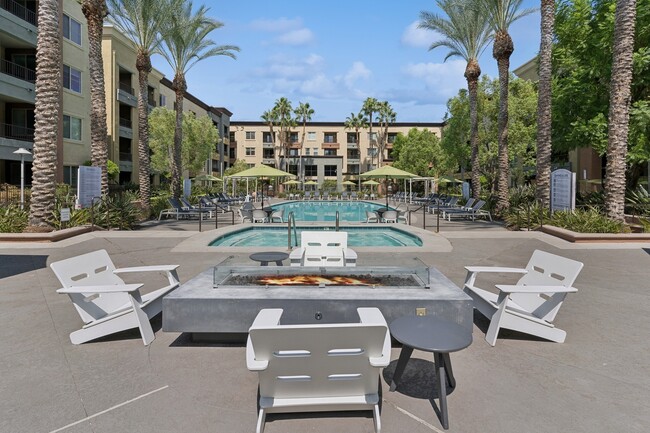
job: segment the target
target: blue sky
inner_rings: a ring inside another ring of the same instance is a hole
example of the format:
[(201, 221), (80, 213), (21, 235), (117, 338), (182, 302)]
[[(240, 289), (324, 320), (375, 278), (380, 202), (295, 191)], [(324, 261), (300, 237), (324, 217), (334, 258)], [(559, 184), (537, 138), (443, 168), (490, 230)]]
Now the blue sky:
[[(452, 58), (443, 63), (447, 51), (443, 47), (430, 52), (427, 47), (437, 38), (433, 32), (416, 29), (420, 10), (439, 12), (434, 1), (411, 0), (400, 2), (381, 2), (365, 0), (353, 0), (345, 2), (279, 1), (248, 0), (244, 1), (204, 0), (212, 17), (224, 23), (224, 27), (211, 33), (211, 37), (218, 45), (238, 45), (241, 49), (236, 61), (224, 56), (206, 59), (192, 68), (187, 76), (189, 92), (211, 105), (227, 107), (233, 114), (232, 120), (259, 120), (262, 113), (273, 106), (278, 97), (287, 97), (295, 107), (300, 102), (309, 102), (315, 111), (313, 121), (342, 121), (352, 112), (357, 113), (366, 97), (390, 101), (399, 122), (436, 122), (442, 120), (446, 111), (446, 101), (467, 85), (463, 75), (465, 64), (464, 60)], [(519, 20), (510, 29), (516, 50), (511, 58), (511, 71), (535, 56), (539, 48), (539, 12)], [(484, 75), (497, 76), (496, 61), (492, 58), (490, 45), (479, 61)], [(155, 55), (153, 65), (172, 80), (173, 74), (163, 59)], [(538, 2), (524, 0), (524, 7), (538, 7)]]

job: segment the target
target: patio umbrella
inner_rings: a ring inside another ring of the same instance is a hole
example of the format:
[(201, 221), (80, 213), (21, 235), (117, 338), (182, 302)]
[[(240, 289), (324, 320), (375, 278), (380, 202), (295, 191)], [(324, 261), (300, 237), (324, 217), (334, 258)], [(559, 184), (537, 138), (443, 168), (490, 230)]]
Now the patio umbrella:
[(440, 183), (463, 183), (463, 181), (461, 180), (456, 179), (450, 176), (443, 176), (436, 180)]
[[(417, 175), (401, 170), (389, 165), (386, 165), (381, 167), (367, 172), (360, 175), (360, 177), (365, 178), (382, 178), (386, 179), (386, 182), (389, 178), (396, 179), (405, 179), (417, 177)], [(386, 194), (386, 206), (388, 209), (388, 194)]]
[[(296, 177), (292, 174), (266, 165), (260, 164), (259, 165), (237, 173), (230, 177), (243, 178), (267, 178), (290, 177)], [(263, 209), (263, 192), (262, 190), (262, 199), (261, 206)]]
[(347, 180), (342, 182), (342, 185), (346, 185), (347, 186), (352, 185), (352, 186), (356, 185), (356, 183), (349, 180)]
[(291, 185), (300, 184), (300, 181), (294, 180), (292, 180), (294, 179), (283, 182), (283, 185)]
[(221, 181), (221, 179), (217, 177), (210, 174), (204, 174), (197, 176), (191, 180), (198, 181)]

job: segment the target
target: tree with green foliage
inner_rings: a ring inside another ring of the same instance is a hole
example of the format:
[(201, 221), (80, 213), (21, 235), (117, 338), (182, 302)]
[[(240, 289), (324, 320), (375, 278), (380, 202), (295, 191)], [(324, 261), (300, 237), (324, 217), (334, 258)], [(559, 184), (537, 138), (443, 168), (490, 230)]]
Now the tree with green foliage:
[[(181, 146), (181, 163), (183, 167), (191, 172), (197, 172), (202, 170), (219, 138), (218, 130), (208, 116), (196, 117), (192, 112), (184, 112), (182, 121), (183, 139)], [(151, 162), (153, 170), (168, 177), (172, 174), (174, 147), (174, 139), (176, 126), (175, 111), (161, 107), (156, 107), (149, 116), (149, 127), (150, 145), (152, 152)]]
[(302, 158), (304, 145), (306, 134), (306, 123), (310, 121), (315, 112), (311, 107), (309, 103), (305, 103), (299, 102), (299, 106), (293, 111), (296, 116), (296, 122), (300, 122), (302, 125), (302, 130), (299, 153), (299, 161), (300, 161), (298, 173), (300, 179), (304, 179), (304, 171), (302, 162)]
[(478, 154), (479, 145), (478, 138), (478, 115), (477, 100), (478, 82), (481, 72), (478, 59), (491, 40), (491, 33), (487, 21), (482, 13), (468, 1), (461, 2), (454, 0), (436, 0), (438, 7), (445, 13), (446, 17), (429, 12), (421, 12), (419, 27), (434, 31), (442, 35), (442, 39), (432, 43), (429, 50), (441, 47), (450, 49), (444, 60), (456, 56), (460, 57), (467, 62), (464, 74), (468, 85), (470, 109), (470, 134), (472, 179), (471, 177), (472, 196), (477, 199), (480, 194), (480, 170)]
[(297, 127), (296, 119), (292, 118), (293, 110), (291, 102), (285, 97), (280, 97), (275, 103), (273, 110), (276, 114), (279, 131), (278, 135), (280, 152), (276, 152), (276, 162), (280, 156), (280, 166), (276, 165), (277, 168), (284, 170), (288, 153), (288, 149), (290, 144), (290, 136), (292, 128)]
[(436, 134), (426, 129), (422, 129), (412, 128), (407, 135), (398, 134), (393, 145), (394, 167), (401, 169), (420, 176), (438, 176), (448, 171), (448, 167), (445, 155), (441, 148), (440, 141)]
[[(558, 5), (555, 26), (555, 44), (553, 48), (553, 151), (564, 151), (590, 146), (602, 156), (606, 155), (608, 139), (609, 85), (611, 81), (615, 10), (615, 0), (577, 0), (570, 2), (562, 2)], [(628, 189), (636, 185), (650, 156), (650, 0), (638, 0), (636, 8), (636, 34), (632, 56), (633, 68), (630, 99), (629, 131), (627, 135), (626, 180)]]
[(379, 102), (376, 98), (368, 97), (364, 102), (361, 111), (368, 118), (369, 136), (369, 152), (371, 156), (370, 161), (371, 168), (374, 164), (374, 147), (377, 143), (372, 131), (373, 125), (373, 115), (378, 111), (379, 105), (378, 107)]
[(383, 101), (377, 104), (377, 120), (379, 124), (379, 130), (377, 134), (378, 162), (378, 166), (383, 166), (384, 153), (388, 140), (388, 129), (391, 124), (395, 123), (396, 119), (396, 114), (388, 101)]
[(508, 94), (510, 74), (509, 70), (510, 62), (510, 57), (514, 51), (514, 43), (508, 31), (510, 26), (519, 19), (534, 12), (534, 9), (520, 9), (522, 4), (523, 0), (476, 0), (481, 13), (488, 22), (491, 29), (494, 33), (493, 56), (497, 62), (500, 86), (499, 91), (498, 140), (499, 151), (498, 156), (499, 165), (497, 206), (495, 210), (498, 214), (509, 207), (509, 150), (508, 146), (509, 122)]

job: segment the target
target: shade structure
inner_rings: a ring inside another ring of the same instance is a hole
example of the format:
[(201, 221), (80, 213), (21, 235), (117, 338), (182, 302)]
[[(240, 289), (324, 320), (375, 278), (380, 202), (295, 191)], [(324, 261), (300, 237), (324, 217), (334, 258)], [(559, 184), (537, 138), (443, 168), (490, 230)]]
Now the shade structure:
[(309, 181), (307, 181), (303, 184), (308, 185), (318, 185), (318, 182), (311, 180)]
[(300, 184), (300, 181), (299, 181), (292, 179), (284, 182), (282, 183), (285, 185), (293, 185)]
[[(263, 164), (259, 164), (259, 165), (237, 173), (230, 177), (237, 178), (263, 178), (296, 177), (292, 174), (269, 166)], [(264, 206), (263, 197), (263, 191), (262, 194), (262, 200), (261, 205), (263, 209)]]
[(345, 181), (341, 183), (344, 185), (356, 185), (356, 183), (348, 180)]
[(372, 180), (368, 180), (363, 182), (362, 183), (362, 184), (367, 185), (379, 185), (379, 182)]
[[(381, 167), (367, 172), (360, 175), (360, 177), (365, 178), (383, 178), (387, 180), (390, 178), (393, 179), (405, 179), (418, 177), (415, 174), (401, 170), (389, 165), (386, 165)], [(388, 209), (388, 194), (386, 194), (386, 206)]]
[(204, 174), (197, 176), (191, 180), (198, 181), (221, 181), (221, 179), (217, 177), (210, 174)]
[(463, 181), (458, 179), (456, 179), (450, 176), (443, 176), (436, 180), (440, 183), (463, 183)]

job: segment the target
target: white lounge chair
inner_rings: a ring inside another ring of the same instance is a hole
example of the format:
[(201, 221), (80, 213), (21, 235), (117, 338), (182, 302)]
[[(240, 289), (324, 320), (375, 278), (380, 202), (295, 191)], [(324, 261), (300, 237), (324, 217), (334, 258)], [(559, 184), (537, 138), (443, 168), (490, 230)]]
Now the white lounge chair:
[(366, 223), (370, 223), (375, 222), (375, 223), (379, 222), (379, 217), (377, 213), (373, 211), (366, 211)]
[(270, 218), (270, 222), (276, 222), (275, 220), (279, 220), (277, 222), (284, 223), (283, 214), (284, 216), (284, 209), (278, 209), (280, 210), (273, 211), (271, 214)]
[(380, 369), (389, 365), (391, 348), (390, 335), (384, 318), (378, 308), (357, 308), (361, 323), (286, 325), (280, 325), (283, 309), (262, 309), (250, 329), (246, 349), (247, 368), (259, 374), (259, 409), (256, 432), (263, 433), (267, 413), (373, 410), (375, 432), (381, 432), (380, 409)]
[[(567, 294), (578, 291), (572, 285), (583, 266), (583, 263), (542, 251), (536, 249), (525, 268), (514, 268), (471, 266), (465, 267), (468, 272), (463, 290), (474, 299), (474, 307), (491, 320), (485, 339), (490, 345), (495, 346), (498, 333), (501, 328), (511, 329), (561, 343), (565, 340), (566, 332), (555, 327), (553, 322)], [(479, 288), (475, 285), (478, 274), (487, 272), (498, 273), (519, 273), (524, 274), (515, 285), (495, 285), (499, 291), (498, 295)]]
[[(121, 331), (139, 327), (144, 345), (149, 344), (156, 338), (149, 320), (162, 311), (162, 297), (180, 285), (176, 269), (179, 265), (146, 266), (116, 269), (108, 254), (104, 249), (52, 263), (50, 266), (63, 286), (57, 293), (68, 294), (84, 323), (82, 328), (69, 334), (72, 344), (79, 344)], [(161, 289), (142, 295), (139, 291), (143, 284), (127, 284), (116, 274), (138, 272), (153, 272), (166, 272), (169, 284)]]
[(382, 222), (387, 223), (397, 223), (398, 213), (397, 211), (392, 210), (388, 210), (383, 213), (381, 218)]
[(291, 266), (356, 266), (357, 256), (355, 251), (347, 247), (348, 233), (341, 231), (337, 232), (329, 231), (302, 231), (301, 236), (301, 247), (293, 249), (290, 254), (290, 262)]
[(265, 211), (258, 209), (256, 209), (252, 211), (252, 219), (253, 223), (264, 223), (268, 222), (268, 215)]

